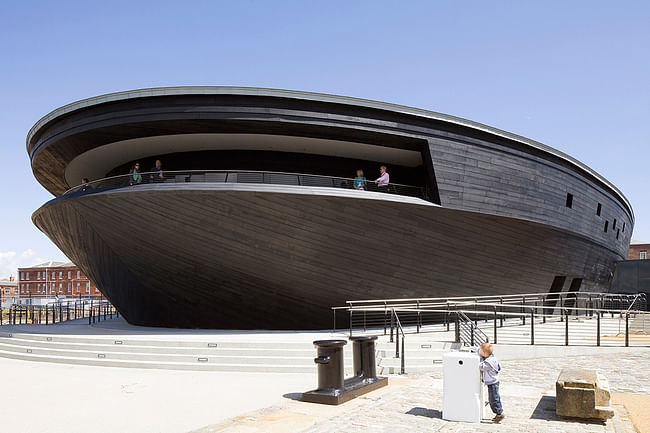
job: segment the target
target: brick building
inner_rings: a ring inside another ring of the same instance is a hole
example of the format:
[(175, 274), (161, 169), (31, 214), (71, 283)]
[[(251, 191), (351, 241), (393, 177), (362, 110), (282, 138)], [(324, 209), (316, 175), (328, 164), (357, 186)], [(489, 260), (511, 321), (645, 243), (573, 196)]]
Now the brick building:
[(13, 276), (10, 276), (9, 279), (4, 279), (0, 280), (0, 305), (5, 305), (5, 303), (12, 303), (13, 299), (18, 298), (19, 294), (18, 285)]
[(42, 297), (63, 299), (68, 298), (99, 298), (103, 296), (99, 290), (79, 269), (74, 263), (70, 262), (65, 263), (52, 261), (26, 268), (18, 268), (18, 290), (20, 298), (38, 298)]
[(650, 255), (648, 254), (650, 251), (650, 243), (642, 243), (633, 240), (630, 245), (627, 258), (629, 260), (637, 260), (650, 259)]

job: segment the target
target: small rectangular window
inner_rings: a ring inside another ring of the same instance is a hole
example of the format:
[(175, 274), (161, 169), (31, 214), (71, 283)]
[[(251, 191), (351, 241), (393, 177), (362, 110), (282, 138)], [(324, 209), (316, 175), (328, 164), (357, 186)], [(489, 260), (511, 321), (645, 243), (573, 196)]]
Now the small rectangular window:
[(604, 232), (607, 232), (608, 230), (608, 225), (609, 221), (607, 219), (605, 222), (604, 228)]
[(571, 193), (567, 193), (566, 200), (566, 207), (571, 208), (572, 208), (573, 195)]
[(612, 230), (616, 229), (616, 222), (617, 222), (615, 218), (613, 221), (612, 229), (614, 229)]
[(646, 251), (640, 251), (640, 253), (639, 258), (642, 259), (646, 259), (647, 253)]
[(620, 231), (620, 229), (617, 229), (616, 239), (619, 239)]
[(625, 230), (625, 221), (624, 221), (622, 229), (623, 233)]
[(601, 203), (599, 203), (597, 204), (596, 215), (599, 216), (601, 215), (601, 211), (602, 207)]

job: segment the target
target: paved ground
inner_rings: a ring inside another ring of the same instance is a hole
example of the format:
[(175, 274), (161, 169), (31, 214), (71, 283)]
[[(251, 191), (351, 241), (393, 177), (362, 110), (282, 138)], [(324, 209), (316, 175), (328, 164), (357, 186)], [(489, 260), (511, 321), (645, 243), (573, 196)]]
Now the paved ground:
[(635, 431), (624, 406), (617, 406), (617, 417), (605, 423), (576, 421), (561, 419), (555, 415), (555, 381), (561, 369), (567, 367), (594, 368), (603, 373), (609, 380), (612, 392), (650, 396), (650, 375), (648, 371), (650, 356), (650, 348), (624, 353), (569, 357), (503, 361), (501, 394), (507, 417), (500, 426), (491, 423), (473, 424), (450, 422), (441, 419), (442, 395), (442, 376), (440, 366), (432, 373), (414, 376), (404, 379), (390, 379), (391, 384), (385, 388), (338, 407), (329, 407), (293, 401), (285, 402), (279, 406), (271, 407), (198, 430), (197, 433), (235, 432), (295, 432), (316, 433), (347, 432), (416, 432), (423, 431), (446, 432), (553, 432), (588, 433), (603, 432), (630, 433)]
[(307, 390), (315, 381), (313, 374), (286, 374), (202, 372), (84, 366), (25, 361), (0, 358), (0, 432), (16, 433), (182, 433), (224, 420), (245, 412), (283, 403), (283, 394), (297, 390)]

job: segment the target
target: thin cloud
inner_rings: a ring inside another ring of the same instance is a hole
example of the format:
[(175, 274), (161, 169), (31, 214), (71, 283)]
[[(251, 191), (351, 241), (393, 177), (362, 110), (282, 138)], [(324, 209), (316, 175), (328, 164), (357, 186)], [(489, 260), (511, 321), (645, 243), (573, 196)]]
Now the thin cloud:
[(20, 267), (27, 267), (47, 261), (43, 259), (31, 248), (19, 253), (15, 251), (0, 252), (0, 278), (9, 278), (10, 276), (17, 277), (17, 269)]

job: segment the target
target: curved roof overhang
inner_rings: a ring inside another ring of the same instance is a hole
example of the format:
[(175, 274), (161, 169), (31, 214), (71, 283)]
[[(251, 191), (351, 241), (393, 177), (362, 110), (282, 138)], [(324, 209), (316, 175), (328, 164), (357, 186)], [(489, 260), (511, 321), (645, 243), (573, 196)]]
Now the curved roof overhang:
[(539, 142), (505, 131), (476, 122), (458, 117), (431, 111), (400, 105), (358, 98), (300, 91), (246, 87), (214, 86), (181, 86), (131, 90), (92, 97), (71, 103), (56, 109), (39, 119), (30, 130), (26, 139), (27, 150), (33, 162), (34, 138), (51, 123), (71, 113), (90, 108), (107, 103), (155, 97), (195, 95), (221, 95), (262, 97), (291, 99), (322, 103), (328, 103), (384, 111), (436, 121), (471, 129), (521, 144), (563, 161), (585, 175), (595, 180), (613, 193), (628, 210), (633, 222), (634, 218), (633, 210), (630, 203), (620, 190), (605, 178), (589, 167), (572, 157), (558, 150)]

